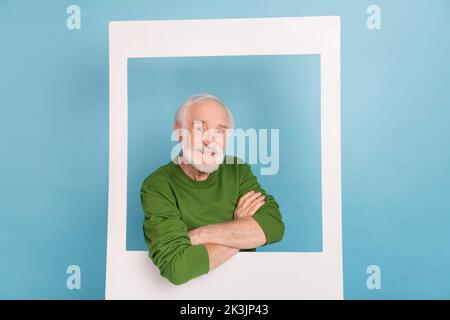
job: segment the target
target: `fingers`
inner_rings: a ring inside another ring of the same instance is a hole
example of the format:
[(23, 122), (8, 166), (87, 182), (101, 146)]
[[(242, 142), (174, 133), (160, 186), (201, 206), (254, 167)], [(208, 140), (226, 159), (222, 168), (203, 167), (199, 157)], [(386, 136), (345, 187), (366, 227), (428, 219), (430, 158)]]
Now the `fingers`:
[(199, 245), (198, 240), (196, 236), (195, 229), (193, 229), (188, 232), (188, 235), (191, 241), (192, 245), (197, 245), (198, 243)]
[(247, 208), (253, 204), (253, 202), (258, 201), (265, 198), (265, 197), (261, 192), (258, 192), (254, 193), (248, 197), (242, 202), (241, 207), (242, 209), (246, 209)]
[(246, 208), (242, 208), (236, 211), (236, 217), (242, 217), (253, 216), (258, 210), (260, 208), (265, 204), (265, 200), (264, 199), (260, 199), (252, 202), (251, 205)]
[(234, 217), (240, 217), (253, 216), (256, 212), (260, 208), (264, 205), (265, 201), (265, 195), (261, 192), (249, 191), (239, 198), (239, 200), (235, 210)]
[(260, 208), (265, 204), (265, 200), (263, 199), (257, 201), (254, 201), (252, 204), (252, 205), (247, 208), (247, 216), (253, 216), (258, 210)]
[(253, 195), (256, 192), (254, 191), (250, 191), (246, 193), (241, 197), (240, 198), (238, 202), (237, 206), (240, 206), (244, 200), (245, 200), (249, 197)]
[(235, 217), (243, 217), (255, 214), (258, 209), (265, 203), (265, 195), (261, 192), (250, 191), (245, 194), (239, 199), (238, 204), (235, 211)]

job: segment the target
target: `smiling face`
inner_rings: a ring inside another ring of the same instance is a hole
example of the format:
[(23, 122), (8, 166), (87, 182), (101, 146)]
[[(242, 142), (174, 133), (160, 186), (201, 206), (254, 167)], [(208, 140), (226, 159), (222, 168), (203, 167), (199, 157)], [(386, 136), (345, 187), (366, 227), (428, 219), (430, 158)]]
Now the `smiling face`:
[[(186, 114), (182, 128), (184, 132), (181, 142), (183, 153), (183, 162), (190, 164), (197, 170), (206, 173), (214, 172), (224, 160), (225, 153), (227, 129), (231, 128), (231, 119), (226, 109), (216, 101), (212, 100), (203, 100), (192, 105)], [(182, 127), (180, 124), (176, 123), (174, 128), (178, 129)]]

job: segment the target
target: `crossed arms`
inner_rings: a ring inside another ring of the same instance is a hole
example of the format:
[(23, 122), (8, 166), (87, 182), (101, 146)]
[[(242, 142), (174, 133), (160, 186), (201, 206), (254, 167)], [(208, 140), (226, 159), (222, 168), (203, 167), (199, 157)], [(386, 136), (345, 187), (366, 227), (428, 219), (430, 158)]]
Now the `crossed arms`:
[(245, 164), (242, 170), (242, 178), (240, 182), (239, 199), (234, 212), (234, 219), (229, 222), (202, 226), (192, 230), (188, 230), (186, 224), (181, 220), (175, 199), (171, 197), (171, 189), (164, 176), (155, 176), (149, 181), (144, 183), (141, 189), (141, 201), (145, 215), (143, 228), (145, 241), (149, 249), (149, 256), (160, 271), (161, 275), (174, 284), (179, 285), (206, 273), (225, 262), (233, 256), (241, 249), (249, 249), (280, 241), (284, 234), (284, 226), (278, 206), (274, 198), (263, 190), (252, 173), (249, 165)]
[(193, 245), (204, 244), (208, 252), (209, 260), (209, 270), (213, 269), (226, 261), (239, 251), (239, 249), (249, 249), (258, 247), (263, 245), (267, 242), (266, 237), (261, 227), (252, 217), (264, 203), (265, 196), (262, 192), (249, 191), (239, 199), (234, 215), (234, 220), (226, 223), (206, 225), (189, 231), (188, 234)]

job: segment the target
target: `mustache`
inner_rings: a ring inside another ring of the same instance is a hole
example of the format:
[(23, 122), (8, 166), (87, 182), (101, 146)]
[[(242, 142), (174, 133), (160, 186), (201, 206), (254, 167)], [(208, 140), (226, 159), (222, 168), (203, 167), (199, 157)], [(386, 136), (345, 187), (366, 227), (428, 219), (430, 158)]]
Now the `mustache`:
[(220, 144), (216, 144), (212, 146), (210, 145), (206, 147), (198, 147), (194, 148), (194, 150), (202, 153), (212, 154), (216, 154), (224, 152), (223, 151), (222, 147)]

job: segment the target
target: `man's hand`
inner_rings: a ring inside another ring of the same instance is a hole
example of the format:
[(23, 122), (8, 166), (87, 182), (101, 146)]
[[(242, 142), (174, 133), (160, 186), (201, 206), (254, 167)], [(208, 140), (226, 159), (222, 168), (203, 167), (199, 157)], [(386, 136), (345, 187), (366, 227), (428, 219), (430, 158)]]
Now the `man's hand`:
[(234, 212), (234, 219), (236, 219), (244, 217), (253, 216), (261, 206), (263, 206), (265, 202), (265, 196), (261, 192), (249, 191), (240, 198)]
[(203, 229), (197, 228), (193, 229), (192, 228), (189, 232), (188, 230), (188, 235), (191, 241), (192, 245), (197, 245), (206, 243), (202, 240), (201, 235), (201, 230)]
[(202, 226), (189, 231), (188, 235), (193, 245), (204, 244), (217, 244), (232, 248), (247, 249), (258, 247), (265, 244), (267, 240), (263, 231), (257, 222), (252, 217), (265, 202), (265, 196), (260, 192), (250, 191), (242, 196), (239, 200), (234, 213), (234, 220), (229, 222)]
[[(261, 206), (263, 206), (265, 202), (265, 196), (261, 192), (249, 191), (240, 198), (234, 212), (234, 220), (241, 218), (253, 216)], [(189, 237), (193, 245), (202, 244), (206, 243), (205, 235), (203, 232), (205, 228), (200, 228), (202, 227), (193, 229), (188, 232)]]

